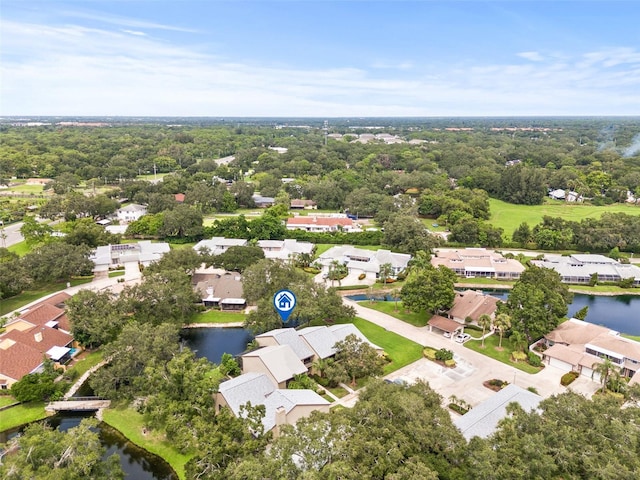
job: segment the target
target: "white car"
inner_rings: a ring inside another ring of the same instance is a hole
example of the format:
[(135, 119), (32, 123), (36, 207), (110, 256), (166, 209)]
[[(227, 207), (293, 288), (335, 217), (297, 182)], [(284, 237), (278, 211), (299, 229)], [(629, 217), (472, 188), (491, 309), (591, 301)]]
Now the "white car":
[(455, 337), (455, 341), (459, 343), (463, 343), (472, 337), (468, 334), (464, 333), (461, 334), (459, 334)]
[(446, 331), (443, 334), (444, 337), (449, 338), (451, 337), (451, 333)]

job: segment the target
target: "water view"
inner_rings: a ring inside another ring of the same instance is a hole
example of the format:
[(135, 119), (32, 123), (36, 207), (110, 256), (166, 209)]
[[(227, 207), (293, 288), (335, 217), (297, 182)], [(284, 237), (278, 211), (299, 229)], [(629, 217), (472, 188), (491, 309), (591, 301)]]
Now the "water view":
[[(640, 296), (629, 295), (609, 296), (574, 294), (573, 302), (569, 307), (569, 317), (585, 306), (589, 307), (588, 314), (585, 320), (592, 323), (602, 325), (625, 334), (640, 336)], [(487, 291), (484, 293), (506, 300), (508, 296), (508, 291)], [(347, 296), (348, 298), (357, 301), (368, 300), (368, 295), (364, 294)], [(380, 297), (375, 299), (390, 301), (394, 299), (388, 294), (385, 298)]]
[[(177, 476), (166, 462), (160, 458), (138, 447), (130, 442), (117, 431), (103, 423), (99, 423), (97, 429), (102, 445), (107, 449), (103, 459), (115, 453), (120, 456), (120, 462), (127, 479), (136, 480), (177, 480)], [(65, 431), (78, 425), (82, 419), (93, 415), (89, 413), (66, 412), (55, 415), (44, 420), (53, 427)], [(20, 432), (25, 427), (20, 427), (0, 433), (0, 443), (8, 440)]]
[(187, 345), (190, 349), (194, 351), (197, 357), (203, 357), (214, 363), (219, 363), (224, 352), (234, 355), (238, 355), (245, 351), (249, 342), (254, 338), (247, 330), (240, 328), (191, 328), (189, 329), (184, 329), (181, 334)]

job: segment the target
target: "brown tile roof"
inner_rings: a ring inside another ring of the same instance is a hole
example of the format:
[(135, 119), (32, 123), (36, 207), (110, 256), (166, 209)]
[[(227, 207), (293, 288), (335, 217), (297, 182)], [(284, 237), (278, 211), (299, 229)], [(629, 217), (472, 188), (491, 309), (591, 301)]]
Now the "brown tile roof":
[(454, 304), (449, 313), (450, 317), (465, 319), (470, 316), (476, 322), (481, 315), (486, 314), (491, 316), (496, 312), (498, 299), (488, 295), (484, 295), (480, 292), (469, 290), (462, 292), (457, 292), (454, 300)]
[(192, 279), (196, 284), (195, 289), (201, 292), (202, 298), (207, 297), (206, 287), (212, 287), (214, 291), (212, 295), (216, 298), (244, 298), (241, 276), (237, 273), (232, 272), (223, 275), (213, 274), (195, 274)]
[(451, 333), (458, 329), (463, 327), (461, 324), (455, 321), (438, 315), (434, 315), (428, 322), (428, 325), (450, 333)]
[(544, 351), (544, 356), (560, 360), (575, 366), (578, 365), (584, 355), (584, 352), (561, 344), (555, 344)]
[(38, 367), (43, 361), (43, 353), (27, 345), (19, 343), (18, 342), (6, 349), (0, 349), (0, 373), (5, 376), (15, 380), (18, 380)]
[(587, 343), (591, 344), (591, 345), (623, 355), (626, 358), (635, 360), (640, 362), (640, 343), (616, 335), (602, 334)]
[(42, 355), (54, 346), (66, 346), (72, 342), (73, 337), (59, 330), (44, 326), (37, 326), (25, 331), (13, 330), (7, 333), (1, 338), (7, 338), (21, 344), (26, 345), (38, 351)]
[(312, 200), (294, 199), (292, 199), (290, 205), (292, 207), (293, 207), (315, 206), (316, 202)]
[(72, 296), (65, 292), (60, 292), (46, 298), (37, 304), (38, 305), (42, 303), (46, 303), (52, 305), (62, 308), (62, 305)]
[(575, 344), (584, 345), (591, 342), (597, 337), (602, 334), (609, 334), (610, 330), (608, 328), (586, 322), (569, 320), (562, 323), (552, 331), (545, 335), (546, 339), (556, 343), (571, 345)]
[(30, 308), (19, 317), (35, 326), (39, 326), (43, 325), (49, 321), (56, 319), (64, 314), (65, 311), (51, 304), (46, 303), (42, 303)]

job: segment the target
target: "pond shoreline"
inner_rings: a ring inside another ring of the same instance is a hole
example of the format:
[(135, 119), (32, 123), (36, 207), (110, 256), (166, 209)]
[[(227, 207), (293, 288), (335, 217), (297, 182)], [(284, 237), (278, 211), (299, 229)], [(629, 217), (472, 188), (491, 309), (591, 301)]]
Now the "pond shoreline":
[(244, 322), (239, 322), (214, 323), (197, 323), (189, 324), (182, 326), (183, 329), (202, 328), (243, 328)]

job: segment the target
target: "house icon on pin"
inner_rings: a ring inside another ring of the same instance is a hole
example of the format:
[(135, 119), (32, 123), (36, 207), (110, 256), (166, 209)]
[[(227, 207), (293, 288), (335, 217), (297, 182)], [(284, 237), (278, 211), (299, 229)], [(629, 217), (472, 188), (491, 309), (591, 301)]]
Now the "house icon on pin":
[(279, 297), (278, 302), (278, 306), (280, 309), (287, 310), (291, 307), (291, 303), (292, 299), (285, 293)]

